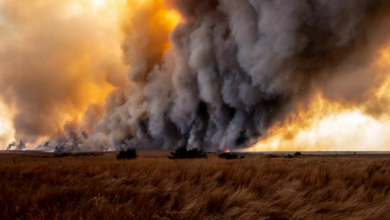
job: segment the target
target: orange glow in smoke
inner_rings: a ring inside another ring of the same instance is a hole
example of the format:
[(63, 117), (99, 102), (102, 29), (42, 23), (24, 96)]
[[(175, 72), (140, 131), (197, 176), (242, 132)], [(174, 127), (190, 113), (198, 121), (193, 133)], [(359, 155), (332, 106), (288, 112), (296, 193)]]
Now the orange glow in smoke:
[[(110, 71), (115, 71), (120, 73), (123, 77), (122, 82), (125, 81), (126, 71), (127, 67), (122, 63), (123, 52), (121, 48), (123, 41), (123, 36), (130, 33), (139, 31), (138, 27), (130, 25), (128, 22), (133, 22), (138, 19), (134, 15), (140, 11), (150, 17), (148, 24), (144, 24), (142, 20), (138, 25), (147, 25), (152, 39), (159, 39), (149, 42), (162, 53), (171, 47), (168, 38), (170, 32), (181, 20), (180, 15), (175, 11), (165, 9), (164, 0), (74, 0), (69, 4), (70, 6), (67, 12), (67, 16), (76, 17), (87, 14), (92, 18), (96, 20), (96, 24), (91, 28), (96, 28), (97, 33), (105, 32), (108, 34), (97, 40), (88, 42), (84, 45), (80, 44), (78, 48), (68, 48), (66, 56), (73, 57), (72, 61), (63, 65), (68, 78), (74, 78), (73, 82), (83, 86), (71, 91), (73, 99), (77, 104), (70, 106), (63, 110), (55, 120), (59, 125), (53, 133), (61, 132), (63, 125), (71, 121), (81, 123), (84, 114), (89, 104), (103, 104), (108, 93), (115, 89), (115, 86), (110, 83), (106, 80)], [(116, 65), (108, 68), (104, 64), (110, 58)], [(37, 143), (48, 137), (41, 137), (36, 143)], [(132, 29), (122, 30), (123, 26)]]
[[(55, 91), (47, 89), (45, 94), (49, 94), (46, 102), (51, 104), (55, 110), (50, 111), (51, 115), (44, 115), (50, 119), (51, 123), (44, 128), (41, 137), (36, 142), (31, 138), (25, 142), (33, 142), (37, 143), (57, 133), (62, 131), (64, 125), (70, 121), (80, 123), (89, 104), (103, 105), (106, 96), (113, 90), (126, 84), (126, 71), (129, 67), (124, 62), (124, 56), (122, 48), (125, 35), (135, 33), (145, 26), (150, 29), (148, 35), (151, 35), (150, 46), (161, 53), (170, 48), (169, 40), (169, 32), (182, 20), (177, 12), (165, 8), (164, 0), (77, 0), (59, 1), (55, 0), (39, 1), (32, 1), (26, 10), (17, 10), (19, 6), (25, 4), (23, 0), (6, 1), (3, 6), (12, 12), (8, 13), (18, 17), (17, 35), (10, 31), (8, 35), (0, 34), (0, 57), (2, 48), (15, 45), (29, 46), (42, 55), (30, 55), (33, 61), (41, 56), (46, 58), (45, 63), (32, 70), (27, 76), (35, 75), (56, 83)], [(7, 106), (7, 119), (0, 118), (0, 149), (4, 149), (15, 131), (12, 127), (12, 116), (18, 113), (12, 106)], [(17, 72), (20, 68), (10, 65), (9, 69), (0, 71)], [(47, 23), (57, 28), (57, 31), (48, 31)], [(16, 139), (25, 139), (24, 132), (15, 135)], [(29, 83), (42, 84), (37, 80), (32, 79)], [(142, 15), (149, 19), (145, 25), (143, 17), (136, 17)], [(42, 11), (50, 11), (50, 13), (39, 13)], [(137, 23), (138, 27), (129, 24)], [(19, 12), (13, 14), (12, 9)], [(144, 37), (144, 32), (138, 35)], [(8, 64), (2, 60), (2, 64)]]
[[(311, 102), (308, 107), (301, 105), (295, 113), (289, 116), (284, 122), (280, 122), (271, 127), (264, 136), (259, 139), (258, 143), (245, 151), (293, 151), (297, 150), (302, 151), (388, 151), (390, 140), (390, 125), (389, 114), (390, 112), (386, 106), (390, 103), (390, 48), (381, 52), (380, 59), (372, 65), (375, 66), (375, 71), (380, 71), (379, 77), (383, 83), (375, 91), (371, 91), (373, 95), (373, 99), (361, 105), (349, 105), (329, 101), (323, 98), (320, 94), (311, 98)], [(375, 108), (381, 109), (381, 112), (377, 113)]]

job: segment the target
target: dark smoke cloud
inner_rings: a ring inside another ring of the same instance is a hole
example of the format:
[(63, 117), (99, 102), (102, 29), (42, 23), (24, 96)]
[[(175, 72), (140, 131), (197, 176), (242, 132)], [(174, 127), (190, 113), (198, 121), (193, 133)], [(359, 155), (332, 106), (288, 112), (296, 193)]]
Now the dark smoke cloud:
[[(123, 44), (124, 56), (130, 67), (127, 72), (128, 84), (117, 89), (108, 96), (102, 109), (91, 107), (87, 112), (81, 127), (76, 129), (80, 133), (85, 127), (88, 135), (82, 137), (69, 130), (63, 150), (79, 150), (116, 149), (121, 147), (156, 148), (169, 149), (184, 141), (191, 147), (198, 147), (208, 150), (229, 148), (234, 149), (247, 147), (256, 142), (261, 135), (265, 135), (268, 128), (294, 112), (298, 103), (309, 103), (313, 94), (322, 93), (325, 98), (348, 105), (363, 105), (373, 97), (372, 91), (380, 86), (383, 76), (371, 65), (378, 57), (378, 51), (386, 44), (389, 37), (389, 18), (390, 2), (383, 0), (242, 0), (238, 1), (226, 0), (165, 0), (165, 6), (178, 11), (185, 20), (169, 33), (171, 48), (166, 50), (162, 46), (168, 34), (163, 26), (150, 27), (152, 15), (158, 12), (162, 1), (151, 1), (148, 7), (140, 9), (124, 23), (125, 40)], [(20, 129), (29, 128), (28, 120), (22, 117), (23, 124)], [(51, 147), (59, 144), (57, 139)]]

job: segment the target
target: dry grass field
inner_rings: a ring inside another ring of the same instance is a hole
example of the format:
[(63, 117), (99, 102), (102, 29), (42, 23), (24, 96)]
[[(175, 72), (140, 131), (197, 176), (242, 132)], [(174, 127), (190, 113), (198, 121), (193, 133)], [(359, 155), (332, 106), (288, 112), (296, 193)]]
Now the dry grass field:
[(229, 160), (220, 159), (214, 154), (210, 154), (208, 159), (180, 160), (170, 160), (164, 157), (169, 152), (145, 151), (134, 161), (116, 161), (114, 152), (98, 156), (50, 158), (53, 154), (33, 152), (7, 153), (0, 153), (0, 219), (178, 219), (355, 219), (390, 219), (390, 157), (385, 155), (315, 156), (303, 156), (290, 159), (284, 158), (268, 158), (261, 156), (248, 156), (241, 160)]

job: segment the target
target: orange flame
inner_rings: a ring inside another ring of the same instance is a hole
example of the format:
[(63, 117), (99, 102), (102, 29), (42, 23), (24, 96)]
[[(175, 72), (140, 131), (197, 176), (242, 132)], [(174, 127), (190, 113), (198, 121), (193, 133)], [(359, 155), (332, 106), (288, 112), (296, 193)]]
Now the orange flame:
[[(378, 78), (383, 80), (382, 85), (371, 91), (373, 98), (370, 100), (360, 105), (347, 105), (343, 103), (332, 102), (324, 98), (319, 94), (311, 99), (311, 103), (307, 108), (303, 105), (299, 106), (296, 112), (288, 117), (285, 121), (277, 123), (268, 130), (266, 136), (259, 139), (258, 143), (251, 147), (248, 151), (290, 151), (294, 150), (307, 151), (389, 151), (388, 144), (390, 141), (390, 128), (389, 111), (387, 105), (390, 100), (390, 48), (380, 51), (380, 57), (376, 62), (372, 64), (376, 71), (384, 73), (379, 75)], [(374, 108), (382, 109), (380, 111)]]

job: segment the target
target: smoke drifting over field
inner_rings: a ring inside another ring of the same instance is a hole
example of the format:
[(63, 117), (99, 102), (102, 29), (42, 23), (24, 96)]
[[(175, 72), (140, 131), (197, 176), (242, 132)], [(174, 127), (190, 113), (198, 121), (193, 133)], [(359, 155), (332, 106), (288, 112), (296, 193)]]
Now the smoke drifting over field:
[[(245, 148), (254, 145), (274, 125), (285, 121), (291, 115), (309, 106), (318, 95), (345, 108), (358, 106), (367, 114), (379, 117), (386, 113), (385, 99), (378, 100), (377, 93), (388, 77), (377, 63), (390, 38), (389, 18), (390, 2), (383, 0), (289, 0), (203, 0), (154, 0), (140, 1), (128, 0), (119, 20), (123, 36), (117, 43), (121, 45), (124, 64), (119, 64), (120, 60), (108, 60), (103, 46), (93, 41), (100, 32), (92, 28), (84, 30), (97, 22), (80, 15), (74, 21), (76, 26), (51, 27), (51, 17), (46, 15), (35, 17), (21, 10), (14, 1), (0, 4), (2, 13), (18, 7), (17, 13), (9, 13), (0, 20), (7, 24), (11, 21), (17, 26), (29, 25), (20, 36), (33, 36), (25, 41), (33, 44), (35, 48), (27, 48), (21, 44), (0, 50), (2, 61), (0, 83), (5, 90), (2, 94), (7, 103), (16, 107), (16, 114), (13, 121), (18, 139), (24, 138), (33, 143), (41, 137), (47, 137), (48, 143), (42, 142), (41, 148), (65, 151), (114, 149), (126, 147), (171, 149), (180, 142), (207, 150)], [(103, 93), (93, 89), (83, 89), (92, 82), (101, 91), (101, 85), (109, 84), (114, 90), (106, 96), (104, 106), (97, 102), (86, 107), (90, 99), (97, 93), (100, 98)], [(112, 75), (95, 73), (110, 69), (120, 70), (124, 65), (128, 65), (126, 83), (117, 71)], [(36, 25), (33, 21), (48, 23), (31, 33), (31, 25)], [(58, 31), (54, 38), (44, 39), (45, 31)], [(77, 120), (79, 111), (87, 108), (82, 120)], [(77, 64), (82, 58), (92, 60), (83, 62), (79, 70)], [(53, 5), (34, 0), (34, 5), (40, 3), (49, 7)], [(97, 76), (97, 81), (87, 77), (91, 70), (93, 78)], [(65, 124), (64, 114), (68, 115), (67, 120), (76, 119)], [(15, 43), (16, 36), (9, 36), (10, 42)], [(38, 59), (32, 56), (37, 55), (49, 59)]]

